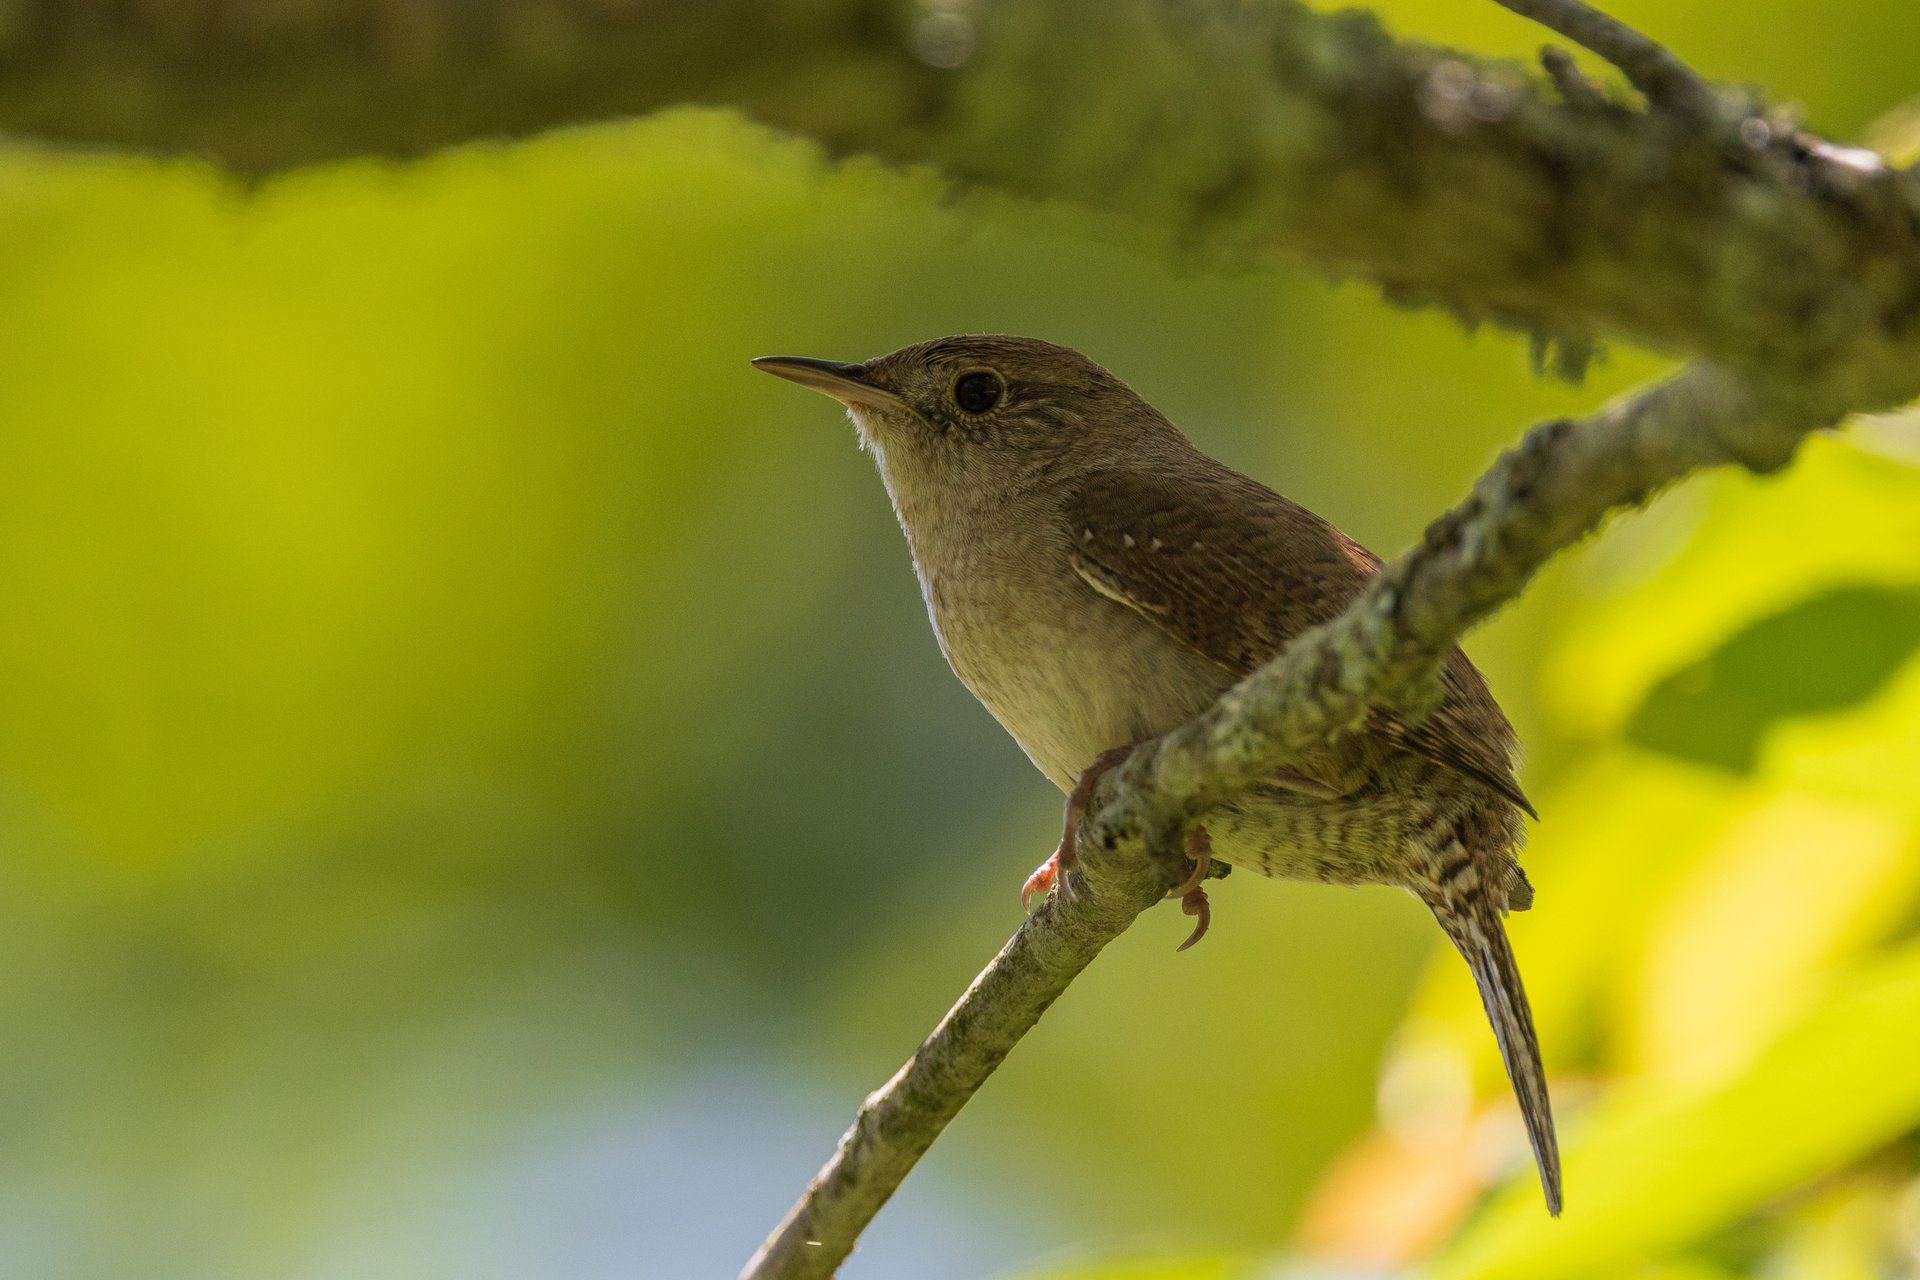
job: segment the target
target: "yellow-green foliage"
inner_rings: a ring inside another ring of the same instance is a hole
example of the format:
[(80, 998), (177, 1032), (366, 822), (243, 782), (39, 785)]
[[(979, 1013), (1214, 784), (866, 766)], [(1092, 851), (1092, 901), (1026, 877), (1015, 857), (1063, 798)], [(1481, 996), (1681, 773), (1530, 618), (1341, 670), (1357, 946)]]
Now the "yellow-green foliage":
[[(1066, 341), (1109, 363), (1204, 444), (1389, 553), (1408, 543), (1528, 421), (1581, 410), (1662, 367), (1619, 348), (1579, 388), (1530, 379), (1524, 338), (1483, 334), (1300, 274), (1193, 275), (1058, 210), (949, 199), (930, 178), (840, 167), (721, 115), (690, 112), (397, 166), (348, 164), (241, 188), (196, 165), (0, 152), (0, 1275), (67, 1278), (729, 1275), (802, 1187), (863, 1094), (887, 1077), (1016, 922), (1016, 887), (1057, 835), (1058, 799), (941, 667), (878, 483), (830, 408), (750, 372), (747, 357), (779, 351), (857, 359), (936, 333), (998, 328)], [(1815, 442), (1778, 477), (1703, 476), (1570, 557), (1471, 644), (1528, 741), (1537, 909), (1513, 922), (1563, 1111), (1569, 1208), (1544, 1219), (1470, 985), (1416, 904), (1393, 894), (1227, 880), (1206, 945), (1176, 958), (1183, 922), (1152, 912), (1063, 998), (882, 1214), (849, 1277), (1223, 1280), (1351, 1266), (1449, 1277), (1852, 1278), (1915, 1265), (1920, 1104), (1920, 687), (1911, 604), (1920, 588), (1920, 424), (1896, 417)], [(1905, 5), (1821, 13), (1782, 1), (1729, 12), (1705, 3), (1642, 8), (1708, 70), (1763, 81), (1844, 131), (1901, 96), (1917, 31)], [(1386, 17), (1426, 37), (1522, 53), (1537, 37), (1491, 9), (1408, 3)]]

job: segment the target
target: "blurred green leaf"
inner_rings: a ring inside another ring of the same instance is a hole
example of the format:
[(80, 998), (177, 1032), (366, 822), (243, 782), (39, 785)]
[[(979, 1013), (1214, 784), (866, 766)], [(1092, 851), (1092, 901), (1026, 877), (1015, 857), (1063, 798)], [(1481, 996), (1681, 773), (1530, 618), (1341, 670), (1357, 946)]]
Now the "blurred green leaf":
[(1434, 1280), (1562, 1280), (1613, 1274), (1614, 1269), (1699, 1238), (1748, 1209), (1830, 1169), (1843, 1167), (1920, 1123), (1920, 1056), (1913, 1053), (1913, 1028), (1920, 1023), (1920, 947), (1909, 947), (1839, 985), (1740, 1071), (1701, 1088), (1624, 1090), (1567, 1129), (1567, 1212), (1558, 1222), (1542, 1214), (1531, 1188), (1505, 1195), (1444, 1254), (1432, 1272)]
[[(1647, 509), (1614, 521), (1591, 549), (1566, 565), (1567, 587), (1546, 623), (1555, 633), (1543, 655), (1539, 695), (1556, 726), (1577, 737), (1616, 739), (1659, 682), (1715, 650), (1743, 627), (1844, 585), (1875, 584), (1908, 590), (1920, 581), (1920, 467), (1875, 445), (1875, 438), (1856, 432), (1810, 439), (1788, 470), (1765, 478), (1734, 470), (1702, 474)], [(1886, 424), (1889, 431), (1920, 435), (1920, 419)]]
[(1702, 1259), (1676, 1259), (1641, 1267), (1626, 1269), (1621, 1272), (1618, 1280), (1732, 1280), (1733, 1273)]
[(1798, 1280), (1879, 1280), (1886, 1275), (1887, 1228), (1895, 1215), (1893, 1189), (1880, 1179), (1865, 1177), (1844, 1177), (1820, 1187), (1794, 1207), (1779, 1244), (1765, 1266), (1771, 1274)]
[(1669, 755), (1741, 772), (1752, 771), (1769, 728), (1783, 718), (1841, 711), (1860, 704), (1884, 688), (1920, 645), (1920, 588), (1855, 584), (1828, 591), (1745, 626), (1711, 654), (1658, 682), (1630, 720), (1626, 734), (1632, 742)]

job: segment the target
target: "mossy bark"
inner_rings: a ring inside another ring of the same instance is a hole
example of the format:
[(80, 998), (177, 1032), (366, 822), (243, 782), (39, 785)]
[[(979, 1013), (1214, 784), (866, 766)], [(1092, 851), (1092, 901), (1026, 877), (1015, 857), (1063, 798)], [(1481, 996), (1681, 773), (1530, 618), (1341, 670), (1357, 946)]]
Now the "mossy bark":
[(1366, 12), (1318, 13), (1289, 0), (987, 0), (936, 8), (903, 0), (378, 0), (276, 0), (270, 5), (201, 0), (0, 0), (0, 131), (53, 142), (205, 155), (250, 174), (354, 155), (413, 157), (437, 148), (693, 103), (728, 105), (841, 153), (931, 165), (957, 183), (1073, 203), (1143, 225), (1194, 256), (1250, 262), (1290, 253), (1381, 283), (1397, 297), (1558, 335), (1602, 331), (1790, 385), (1813, 379), (1839, 408), (1880, 408), (1920, 394), (1920, 179), (1798, 134), (1742, 95), (1720, 94), (1696, 111), (1637, 110), (1583, 93), (1568, 98), (1525, 68), (1393, 38)]

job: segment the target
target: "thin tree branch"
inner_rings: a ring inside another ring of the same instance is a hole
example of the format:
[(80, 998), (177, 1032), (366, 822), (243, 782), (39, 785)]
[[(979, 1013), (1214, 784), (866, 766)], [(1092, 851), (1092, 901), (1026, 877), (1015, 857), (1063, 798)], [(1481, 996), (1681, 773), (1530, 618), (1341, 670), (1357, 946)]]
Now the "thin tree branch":
[(1466, 501), (1433, 524), (1421, 543), (1394, 561), (1341, 617), (1300, 637), (1284, 653), (1230, 691), (1198, 721), (1144, 745), (1100, 782), (1083, 828), (1081, 864), (1071, 894), (1055, 893), (1027, 920), (892, 1080), (866, 1100), (835, 1154), (742, 1273), (742, 1280), (812, 1280), (833, 1275), (872, 1218), (946, 1125), (1088, 962), (1182, 876), (1177, 836), (1184, 824), (1294, 757), (1360, 726), (1370, 705), (1389, 704), (1419, 712), (1432, 695), (1437, 663), (1468, 628), (1517, 595), (1547, 558), (1593, 531), (1613, 509), (1639, 504), (1692, 470), (1734, 462), (1767, 471), (1784, 463), (1804, 434), (1833, 420), (1805, 403), (1772, 403), (1739, 378), (1716, 366), (1697, 365), (1581, 420), (1557, 420), (1535, 428), (1482, 478)]
[(1708, 118), (1715, 108), (1715, 95), (1707, 82), (1665, 47), (1616, 19), (1578, 0), (1495, 0), (1499, 4), (1562, 35), (1610, 62), (1656, 107), (1696, 121)]
[(1542, 67), (1569, 106), (1585, 109), (1597, 109), (1606, 106), (1606, 98), (1600, 88), (1582, 72), (1571, 53), (1557, 46), (1547, 45), (1542, 48), (1539, 56)]
[(1095, 855), (1085, 861), (1074, 897), (1051, 893), (1025, 921), (901, 1069), (865, 1101), (832, 1157), (741, 1274), (743, 1280), (790, 1280), (832, 1276), (851, 1251), (860, 1234), (947, 1125), (1046, 1010), (1103, 948), (1164, 894), (1168, 885), (1145, 858)]

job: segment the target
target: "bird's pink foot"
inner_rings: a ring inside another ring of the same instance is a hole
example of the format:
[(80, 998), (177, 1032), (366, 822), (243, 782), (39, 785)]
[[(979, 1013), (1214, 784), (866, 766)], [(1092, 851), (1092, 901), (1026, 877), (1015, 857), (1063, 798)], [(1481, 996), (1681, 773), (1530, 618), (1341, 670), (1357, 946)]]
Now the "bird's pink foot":
[(1095, 786), (1104, 774), (1122, 762), (1134, 750), (1134, 743), (1102, 752), (1078, 779), (1067, 799), (1061, 840), (1055, 851), (1024, 883), (1022, 891), (1023, 908), (1030, 909), (1031, 898), (1037, 893), (1043, 893), (1057, 885), (1062, 893), (1070, 896), (1072, 892), (1069, 874), (1077, 862), (1077, 844), (1080, 826)]
[(1026, 879), (1021, 891), (1023, 911), (1030, 914), (1032, 909), (1032, 899), (1037, 895), (1043, 896), (1052, 889), (1058, 874), (1058, 865), (1061, 855), (1061, 849), (1057, 849)]
[(1184, 914), (1197, 917), (1197, 922), (1191, 934), (1175, 951), (1184, 951), (1199, 942), (1210, 926), (1210, 902), (1204, 889), (1196, 886), (1182, 895), (1182, 907)]

